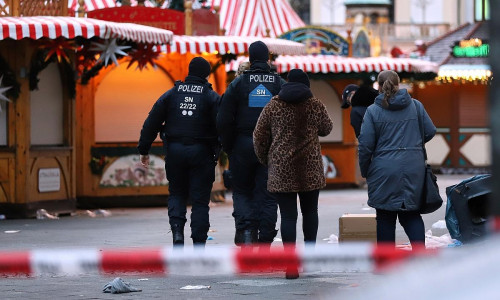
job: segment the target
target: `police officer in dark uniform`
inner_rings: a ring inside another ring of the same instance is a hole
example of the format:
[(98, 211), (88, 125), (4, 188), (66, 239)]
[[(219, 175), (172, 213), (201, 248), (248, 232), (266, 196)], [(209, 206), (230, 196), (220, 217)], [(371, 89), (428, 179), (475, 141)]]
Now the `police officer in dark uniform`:
[(236, 229), (235, 238), (235, 244), (239, 245), (259, 242), (268, 244), (272, 243), (277, 232), (275, 228), (277, 219), (277, 203), (273, 196), (267, 191), (267, 184), (268, 174), (267, 167), (259, 163), (253, 148), (253, 131), (262, 109), (274, 95), (278, 94), (285, 81), (277, 74), (270, 71), (268, 47), (262, 42), (258, 41), (250, 44), (249, 51), (250, 68), (231, 82), (222, 98), (217, 117), (217, 127), (223, 148), (229, 156), (229, 167), (232, 174), (233, 200), (233, 215)]
[(212, 89), (211, 84), (207, 81), (211, 68), (210, 64), (201, 57), (196, 57), (189, 63), (189, 73), (184, 82), (177, 81), (174, 87), (161, 96), (154, 105), (143, 125), (138, 146), (141, 161), (145, 167), (149, 165), (148, 153), (152, 143), (160, 132), (164, 144), (166, 173), (169, 184), (168, 214), (173, 237), (174, 245), (184, 245), (184, 226), (186, 222), (187, 202), (189, 197), (192, 203), (191, 222), (191, 236), (194, 245), (205, 245), (209, 228), (209, 204), (211, 191), (215, 176), (215, 169), (217, 154), (217, 135), (215, 122), (220, 96)]

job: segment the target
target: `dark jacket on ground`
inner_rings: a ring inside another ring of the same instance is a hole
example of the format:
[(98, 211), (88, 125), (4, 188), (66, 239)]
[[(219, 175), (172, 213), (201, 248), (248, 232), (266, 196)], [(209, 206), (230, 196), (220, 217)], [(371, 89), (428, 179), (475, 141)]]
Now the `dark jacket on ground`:
[[(394, 97), (390, 99), (388, 108), (382, 108), (382, 101), (384, 94), (379, 95), (373, 105), (369, 106), (364, 117), (359, 138), (359, 163), (362, 176), (367, 179), (368, 189), (368, 205), (374, 208), (392, 211), (413, 211), (418, 210), (424, 181), (425, 168), (422, 144), (432, 139), (436, 133), (436, 128), (420, 102), (411, 98), (406, 89), (400, 89)], [(424, 135), (424, 141), (422, 141), (417, 114), (416, 107), (420, 110), (420, 114), (423, 119)]]
[[(203, 118), (203, 120), (195, 120), (203, 123), (202, 130), (193, 133), (185, 132), (185, 127), (181, 124), (172, 124), (175, 126), (180, 126), (179, 130), (171, 130), (175, 133), (170, 133), (171, 138), (182, 138), (190, 135), (200, 140), (204, 140), (212, 143), (217, 140), (217, 135), (215, 123), (220, 96), (216, 92), (212, 90), (211, 84), (206, 81), (206, 79), (195, 76), (188, 75), (183, 83), (189, 84), (204, 85), (209, 89), (204, 94), (204, 112), (197, 108), (199, 113), (198, 118)], [(138, 146), (139, 153), (145, 156), (149, 152), (151, 145), (160, 131), (162, 134), (162, 139), (169, 139), (163, 135), (165, 127), (163, 124), (169, 122), (167, 116), (170, 109), (180, 109), (177, 107), (173, 107), (173, 101), (176, 94), (176, 86), (164, 93), (155, 103), (143, 125)]]
[(370, 86), (366, 85), (361, 85), (355, 93), (351, 100), (351, 107), (350, 119), (351, 125), (355, 132), (356, 138), (358, 138), (360, 133), (362, 121), (367, 108), (374, 103), (375, 99), (379, 94), (379, 92)]
[(255, 152), (260, 162), (269, 167), (268, 188), (269, 192), (290, 192), (309, 191), (319, 189), (326, 185), (320, 145), (318, 136), (326, 136), (331, 132), (333, 124), (324, 105), (313, 96), (308, 86), (299, 82), (290, 82), (283, 85), (279, 95), (273, 97), (271, 101), (266, 105), (260, 116), (253, 134)]

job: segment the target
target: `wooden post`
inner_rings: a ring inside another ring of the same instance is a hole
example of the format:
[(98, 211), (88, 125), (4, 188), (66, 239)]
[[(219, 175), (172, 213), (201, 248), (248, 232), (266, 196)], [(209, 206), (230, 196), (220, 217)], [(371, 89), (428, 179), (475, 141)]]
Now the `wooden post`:
[(62, 0), (61, 3), (61, 15), (64, 16), (68, 16), (68, 0)]
[(10, 3), (10, 8), (11, 8), (10, 12), (11, 16), (20, 16), (20, 1), (15, 0), (11, 0)]
[(85, 0), (78, 0), (78, 3), (79, 7), (77, 11), (78, 13), (78, 17), (84, 17), (86, 12), (85, 9)]
[(351, 33), (352, 33), (352, 29), (348, 29), (347, 32), (348, 49), (348, 57), (352, 57), (353, 48), (352, 43), (353, 43)]
[[(28, 78), (18, 78), (21, 87), (19, 97), (14, 103), (15, 117), (15, 142), (14, 146), (15, 150), (15, 182), (16, 186), (15, 197), (16, 204), (25, 203), (29, 201), (29, 187), (28, 183), (29, 173), (29, 161), (31, 138), (31, 127), (30, 95), (29, 82)], [(18, 76), (20, 68), (28, 66), (30, 61), (30, 55), (32, 51), (30, 47), (30, 41), (27, 40), (17, 41), (17, 47), (11, 50), (16, 52), (13, 68)]]
[(219, 28), (218, 35), (223, 35), (222, 32), (222, 30), (220, 26), (220, 6), (214, 6), (215, 13), (217, 21), (218, 27)]
[(189, 35), (188, 36), (192, 35), (192, 1), (188, 0), (184, 2), (185, 12), (185, 35)]

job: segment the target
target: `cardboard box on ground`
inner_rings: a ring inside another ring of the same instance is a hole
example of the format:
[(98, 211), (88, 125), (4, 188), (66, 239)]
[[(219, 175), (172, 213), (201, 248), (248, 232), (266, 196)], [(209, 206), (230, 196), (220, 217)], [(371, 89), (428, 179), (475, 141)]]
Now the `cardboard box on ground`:
[(367, 241), (376, 242), (376, 214), (343, 214), (339, 219), (339, 242), (352, 241)]

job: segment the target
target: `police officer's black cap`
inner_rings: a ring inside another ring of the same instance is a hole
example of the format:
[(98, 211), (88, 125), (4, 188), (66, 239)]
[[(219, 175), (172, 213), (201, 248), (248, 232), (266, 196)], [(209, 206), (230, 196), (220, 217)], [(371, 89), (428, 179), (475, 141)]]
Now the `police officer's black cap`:
[(196, 57), (191, 60), (191, 61), (189, 65), (189, 75), (194, 76), (200, 77), (201, 78), (205, 78), (210, 75), (211, 67), (209, 63), (204, 58), (200, 57)]
[(266, 62), (269, 60), (269, 51), (267, 45), (261, 41), (257, 41), (252, 43), (249, 47), (249, 59), (251, 63), (255, 61), (259, 61)]
[(309, 87), (310, 87), (310, 83), (308, 75), (305, 72), (300, 69), (293, 69), (288, 73), (288, 77), (287, 77), (289, 82), (299, 82), (304, 84)]
[(348, 84), (344, 89), (342, 93), (342, 98), (343, 102), (341, 106), (341, 108), (347, 108), (351, 105), (350, 104), (347, 100), (347, 97), (351, 92), (356, 91), (358, 90), (359, 86), (354, 84)]

